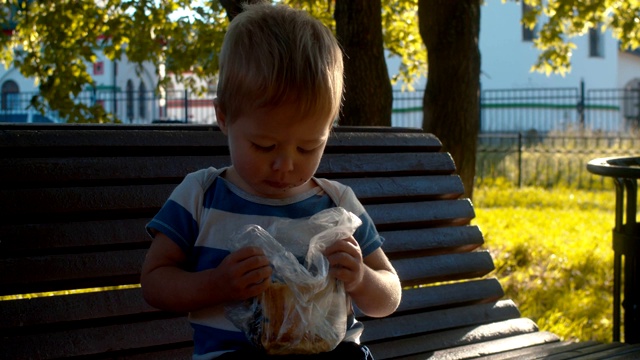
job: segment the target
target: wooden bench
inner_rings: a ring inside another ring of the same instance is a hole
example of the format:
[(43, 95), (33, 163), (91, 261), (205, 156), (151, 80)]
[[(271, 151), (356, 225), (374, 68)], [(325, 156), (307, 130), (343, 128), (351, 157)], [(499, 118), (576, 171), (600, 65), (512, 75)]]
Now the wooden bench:
[[(6, 299), (15, 294), (59, 292), (75, 289), (118, 287), (108, 290), (0, 301), (0, 359), (112, 358), (125, 359), (188, 359), (191, 354), (191, 330), (184, 315), (160, 311), (145, 304), (138, 285), (141, 265), (150, 241), (143, 228), (186, 173), (209, 166), (220, 167), (229, 163), (225, 136), (212, 126), (0, 125), (0, 296)], [(376, 359), (399, 358), (415, 359), (510, 358), (528, 359), (538, 356), (605, 358), (640, 358), (640, 347), (621, 344), (575, 343), (561, 342), (555, 334), (539, 331), (534, 322), (522, 317), (513, 301), (503, 299), (502, 286), (490, 274), (494, 268), (490, 253), (482, 248), (484, 238), (478, 227), (469, 224), (475, 213), (471, 201), (460, 198), (464, 191), (450, 155), (440, 152), (441, 144), (436, 137), (416, 130), (381, 128), (338, 128), (331, 138), (317, 175), (340, 180), (354, 189), (387, 240), (383, 246), (398, 271), (405, 289), (401, 306), (394, 315), (381, 319), (360, 318), (366, 324), (362, 341), (370, 346)]]

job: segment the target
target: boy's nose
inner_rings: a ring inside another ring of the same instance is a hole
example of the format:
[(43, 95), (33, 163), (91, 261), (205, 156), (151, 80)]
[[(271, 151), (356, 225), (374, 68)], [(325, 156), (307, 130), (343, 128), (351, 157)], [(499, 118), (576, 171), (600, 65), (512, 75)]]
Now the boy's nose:
[(293, 159), (291, 156), (284, 154), (280, 154), (282, 155), (277, 156), (273, 163), (273, 170), (280, 171), (289, 171), (293, 170)]

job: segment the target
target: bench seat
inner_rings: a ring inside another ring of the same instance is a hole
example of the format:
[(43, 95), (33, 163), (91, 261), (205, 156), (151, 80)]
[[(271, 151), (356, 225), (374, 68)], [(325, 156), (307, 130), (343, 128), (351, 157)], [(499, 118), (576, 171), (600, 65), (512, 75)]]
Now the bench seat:
[[(89, 125), (26, 125), (0, 124), (0, 297), (0, 346), (4, 359), (57, 359), (61, 358), (122, 359), (189, 359), (192, 352), (192, 332), (184, 314), (156, 310), (145, 303), (139, 284), (141, 266), (150, 240), (143, 228), (187, 173), (210, 166), (221, 167), (230, 164), (226, 139), (216, 126), (149, 125), (145, 126)], [(553, 333), (541, 332), (533, 321), (522, 317), (515, 303), (505, 298), (501, 284), (490, 274), (495, 268), (490, 254), (483, 246), (483, 235), (478, 227), (470, 224), (475, 215), (472, 202), (462, 197), (464, 190), (451, 156), (441, 151), (441, 142), (434, 136), (415, 129), (352, 127), (335, 128), (316, 176), (336, 179), (352, 187), (387, 241), (382, 245), (402, 279), (403, 299), (397, 311), (389, 317), (376, 319), (357, 314), (366, 327), (361, 340), (370, 347), (376, 359), (515, 359), (554, 358), (625, 359), (640, 358), (640, 347), (622, 344), (578, 343), (563, 342)]]

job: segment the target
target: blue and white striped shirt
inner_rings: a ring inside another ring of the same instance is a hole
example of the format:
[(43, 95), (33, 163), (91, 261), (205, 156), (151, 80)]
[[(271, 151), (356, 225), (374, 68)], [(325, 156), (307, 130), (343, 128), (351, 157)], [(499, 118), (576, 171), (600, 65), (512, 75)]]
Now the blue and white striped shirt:
[[(267, 229), (279, 220), (308, 218), (325, 209), (340, 206), (357, 215), (363, 223), (354, 234), (365, 257), (380, 247), (384, 240), (378, 233), (372, 221), (350, 188), (337, 182), (325, 179), (313, 179), (319, 186), (305, 193), (286, 199), (268, 199), (251, 195), (218, 176), (227, 169), (207, 168), (187, 175), (181, 184), (177, 186), (159, 212), (147, 225), (147, 230), (151, 236), (160, 231), (174, 241), (187, 256), (186, 271), (199, 271), (217, 267), (230, 252), (232, 242), (238, 231), (246, 225), (255, 224)], [(219, 305), (189, 313), (189, 319), (194, 329), (194, 359), (211, 359), (225, 352), (252, 346), (244, 334), (225, 317), (223, 305)], [(297, 230), (289, 240), (286, 235), (278, 234), (278, 241), (298, 258), (304, 258), (309, 244), (300, 244), (299, 238), (310, 238), (315, 234), (304, 234)], [(350, 314), (347, 324), (348, 328), (345, 340), (358, 342), (363, 326)]]

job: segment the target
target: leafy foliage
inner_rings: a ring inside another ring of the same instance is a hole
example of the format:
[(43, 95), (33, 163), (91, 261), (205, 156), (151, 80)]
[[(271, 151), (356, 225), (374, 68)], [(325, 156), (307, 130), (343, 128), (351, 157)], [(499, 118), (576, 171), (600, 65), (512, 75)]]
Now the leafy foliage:
[[(210, 1), (207, 5), (192, 5), (190, 1), (178, 0), (144, 1), (114, 0), (66, 0), (51, 2), (12, 0), (3, 0), (3, 8), (7, 10), (0, 18), (2, 28), (12, 30), (3, 32), (0, 38), (0, 58), (6, 67), (14, 66), (26, 77), (33, 77), (39, 86), (41, 97), (33, 97), (32, 104), (36, 109), (43, 110), (45, 102), (73, 122), (81, 122), (90, 117), (99, 122), (112, 121), (98, 104), (92, 107), (75, 102), (74, 97), (93, 81), (87, 70), (87, 65), (95, 61), (99, 49), (108, 59), (117, 60), (125, 57), (140, 67), (145, 63), (152, 63), (159, 73), (164, 70), (178, 74), (190, 71), (204, 79), (212, 78), (218, 70), (217, 54), (227, 23), (219, 3)], [(190, 10), (191, 17), (176, 17), (181, 9)]]
[[(102, 0), (62, 0), (54, 2), (15, 0), (2, 0), (2, 12), (0, 16), (0, 28), (7, 30), (0, 33), (0, 60), (6, 67), (14, 66), (26, 77), (33, 77), (40, 88), (41, 97), (33, 97), (32, 105), (42, 112), (47, 104), (75, 123), (92, 119), (98, 122), (113, 122), (99, 105), (91, 107), (75, 102), (73, 97), (93, 82), (86, 65), (95, 61), (99, 49), (110, 60), (126, 59), (140, 66), (145, 63), (153, 64), (161, 81), (159, 86), (166, 82), (165, 73), (174, 73), (179, 81), (194, 81), (187, 84), (193, 90), (206, 91), (196, 87), (193, 77), (186, 78), (181, 75), (188, 71), (205, 82), (214, 81), (218, 70), (218, 54), (228, 23), (225, 11), (219, 0), (192, 1), (188, 0)], [(403, 61), (398, 78), (409, 84), (425, 72), (426, 54), (419, 36), (416, 16), (417, 0), (385, 0), (383, 8), (385, 44), (391, 53), (401, 57)], [(284, 2), (296, 7), (305, 9), (329, 26), (335, 28), (333, 17), (334, 0), (289, 0)]]
[(572, 52), (577, 46), (569, 39), (586, 34), (591, 29), (597, 29), (603, 31), (611, 30), (612, 34), (620, 43), (620, 48), (633, 50), (640, 47), (640, 0), (599, 0), (595, 1), (573, 0), (515, 0), (523, 1), (530, 6), (531, 11), (523, 17), (523, 23), (531, 28), (537, 23), (542, 23), (542, 27), (534, 43), (541, 52), (532, 69), (549, 74), (553, 72), (563, 74), (571, 70), (571, 61)]
[(419, 32), (418, 15), (417, 17), (418, 7), (417, 0), (388, 0), (383, 2), (382, 16), (383, 26), (383, 37), (386, 49), (394, 56), (398, 56), (401, 60), (400, 67), (397, 74), (391, 78), (392, 84), (401, 81), (409, 91), (413, 90), (413, 85), (419, 78), (427, 76), (427, 52)]

